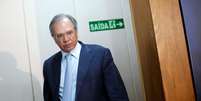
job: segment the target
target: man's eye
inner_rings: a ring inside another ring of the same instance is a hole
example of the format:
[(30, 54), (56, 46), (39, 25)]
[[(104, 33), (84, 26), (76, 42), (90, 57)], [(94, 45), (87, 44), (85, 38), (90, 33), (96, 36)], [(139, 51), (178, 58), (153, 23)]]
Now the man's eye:
[(72, 31), (66, 33), (67, 35), (71, 35), (72, 33)]
[(58, 38), (61, 38), (62, 36), (62, 34), (60, 34), (55, 36)]

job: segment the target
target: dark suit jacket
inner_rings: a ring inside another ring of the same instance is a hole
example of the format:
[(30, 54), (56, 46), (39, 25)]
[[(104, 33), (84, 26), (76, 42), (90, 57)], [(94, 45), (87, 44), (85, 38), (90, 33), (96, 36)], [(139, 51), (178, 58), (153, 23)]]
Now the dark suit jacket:
[[(76, 90), (76, 96), (75, 100), (78, 101), (128, 101), (128, 98), (127, 93), (122, 80), (118, 71), (113, 61), (113, 59), (110, 50), (106, 48), (96, 45), (87, 45), (80, 42), (82, 46), (80, 54), (79, 64), (78, 68), (78, 72)], [(44, 62), (43, 72), (44, 78), (44, 86), (43, 91), (44, 97), (44, 101), (59, 101), (59, 90), (60, 82), (61, 60), (62, 56), (61, 52), (59, 52), (54, 55)]]

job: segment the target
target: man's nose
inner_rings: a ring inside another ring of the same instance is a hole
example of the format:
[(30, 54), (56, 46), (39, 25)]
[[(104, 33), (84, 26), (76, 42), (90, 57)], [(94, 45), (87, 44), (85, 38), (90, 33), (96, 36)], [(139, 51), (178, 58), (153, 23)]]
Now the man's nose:
[(68, 35), (66, 34), (64, 34), (63, 39), (64, 42), (67, 42), (69, 39)]

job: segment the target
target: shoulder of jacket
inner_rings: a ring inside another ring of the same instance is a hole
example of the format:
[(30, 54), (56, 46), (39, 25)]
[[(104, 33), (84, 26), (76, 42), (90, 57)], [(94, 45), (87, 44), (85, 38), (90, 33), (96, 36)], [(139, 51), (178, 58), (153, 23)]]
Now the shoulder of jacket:
[(44, 63), (48, 63), (55, 60), (56, 59), (60, 57), (62, 56), (60, 55), (62, 55), (60, 51), (51, 56), (47, 59), (46, 59)]

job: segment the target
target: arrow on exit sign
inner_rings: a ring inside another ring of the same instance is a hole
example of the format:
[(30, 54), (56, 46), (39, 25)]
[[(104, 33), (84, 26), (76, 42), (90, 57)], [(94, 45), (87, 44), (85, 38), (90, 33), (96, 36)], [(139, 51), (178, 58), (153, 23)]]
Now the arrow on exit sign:
[(117, 19), (105, 20), (94, 21), (90, 21), (89, 24), (90, 32), (100, 31), (109, 30), (120, 29), (124, 28), (124, 22), (122, 17), (121, 19)]

